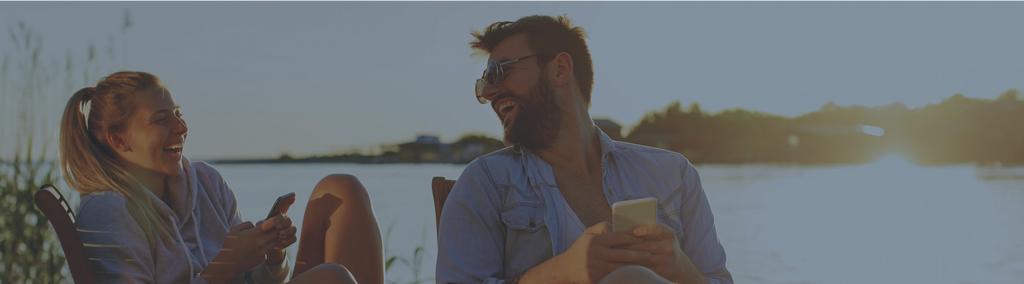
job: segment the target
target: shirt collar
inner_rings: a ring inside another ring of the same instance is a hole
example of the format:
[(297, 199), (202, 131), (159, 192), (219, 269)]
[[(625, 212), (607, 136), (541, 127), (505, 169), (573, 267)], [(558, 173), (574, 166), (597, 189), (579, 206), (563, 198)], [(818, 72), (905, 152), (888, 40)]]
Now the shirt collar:
[(602, 165), (606, 157), (613, 152), (617, 153), (617, 149), (613, 140), (603, 132), (600, 128), (595, 125), (595, 129), (598, 133), (600, 143), (602, 159)]
[[(601, 150), (601, 157), (602, 165), (604, 165), (608, 156), (612, 153), (617, 153), (617, 149), (613, 140), (607, 135), (598, 127), (595, 125), (594, 127), (598, 134), (599, 142)], [(527, 159), (527, 155), (535, 155), (531, 149), (527, 148), (516, 145), (511, 147), (515, 153), (519, 153), (524, 167), (526, 167)]]

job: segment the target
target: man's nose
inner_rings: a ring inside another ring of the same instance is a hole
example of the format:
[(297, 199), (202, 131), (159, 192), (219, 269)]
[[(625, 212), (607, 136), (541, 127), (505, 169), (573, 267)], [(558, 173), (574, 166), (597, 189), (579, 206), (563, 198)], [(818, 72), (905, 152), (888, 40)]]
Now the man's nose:
[(482, 97), (489, 101), (493, 101), (493, 100), (500, 92), (498, 91), (502, 88), (499, 84), (498, 86), (487, 84), (485, 83), (483, 88), (482, 91)]

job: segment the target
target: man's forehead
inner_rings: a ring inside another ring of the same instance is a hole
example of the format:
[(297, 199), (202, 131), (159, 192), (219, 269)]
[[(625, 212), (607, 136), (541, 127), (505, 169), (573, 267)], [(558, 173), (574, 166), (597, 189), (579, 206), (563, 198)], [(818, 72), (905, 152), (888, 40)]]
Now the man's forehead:
[(519, 33), (508, 37), (503, 40), (490, 51), (489, 60), (494, 60), (498, 62), (504, 62), (525, 56), (530, 54), (530, 48), (528, 42), (526, 33)]

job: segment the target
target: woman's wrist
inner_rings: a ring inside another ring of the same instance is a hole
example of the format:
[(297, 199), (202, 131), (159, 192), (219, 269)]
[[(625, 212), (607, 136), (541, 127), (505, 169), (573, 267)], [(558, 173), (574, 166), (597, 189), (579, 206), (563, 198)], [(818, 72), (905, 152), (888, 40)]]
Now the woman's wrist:
[(285, 251), (283, 250), (279, 251), (273, 250), (270, 252), (266, 254), (267, 258), (265, 262), (266, 265), (271, 266), (275, 266), (279, 265), (283, 263), (285, 259)]

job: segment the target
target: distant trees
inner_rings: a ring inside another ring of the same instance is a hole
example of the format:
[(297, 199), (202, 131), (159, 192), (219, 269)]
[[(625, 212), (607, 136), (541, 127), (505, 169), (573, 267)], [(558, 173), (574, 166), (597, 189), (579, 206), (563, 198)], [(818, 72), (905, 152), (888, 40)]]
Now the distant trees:
[[(929, 165), (983, 161), (1000, 161), (1004, 163), (1024, 163), (1024, 103), (1015, 89), (1010, 89), (994, 99), (973, 99), (957, 94), (938, 103), (910, 110), (900, 102), (878, 107), (855, 106), (841, 106), (831, 101), (818, 110), (792, 118), (741, 109), (731, 109), (712, 114), (706, 113), (695, 102), (685, 111), (679, 101), (672, 102), (665, 109), (648, 113), (630, 131), (625, 141), (679, 152), (695, 163), (746, 163), (769, 162), (798, 163), (864, 163), (886, 153), (901, 153), (917, 163)], [(881, 127), (885, 133), (880, 136), (871, 135), (862, 130), (864, 126)]]

